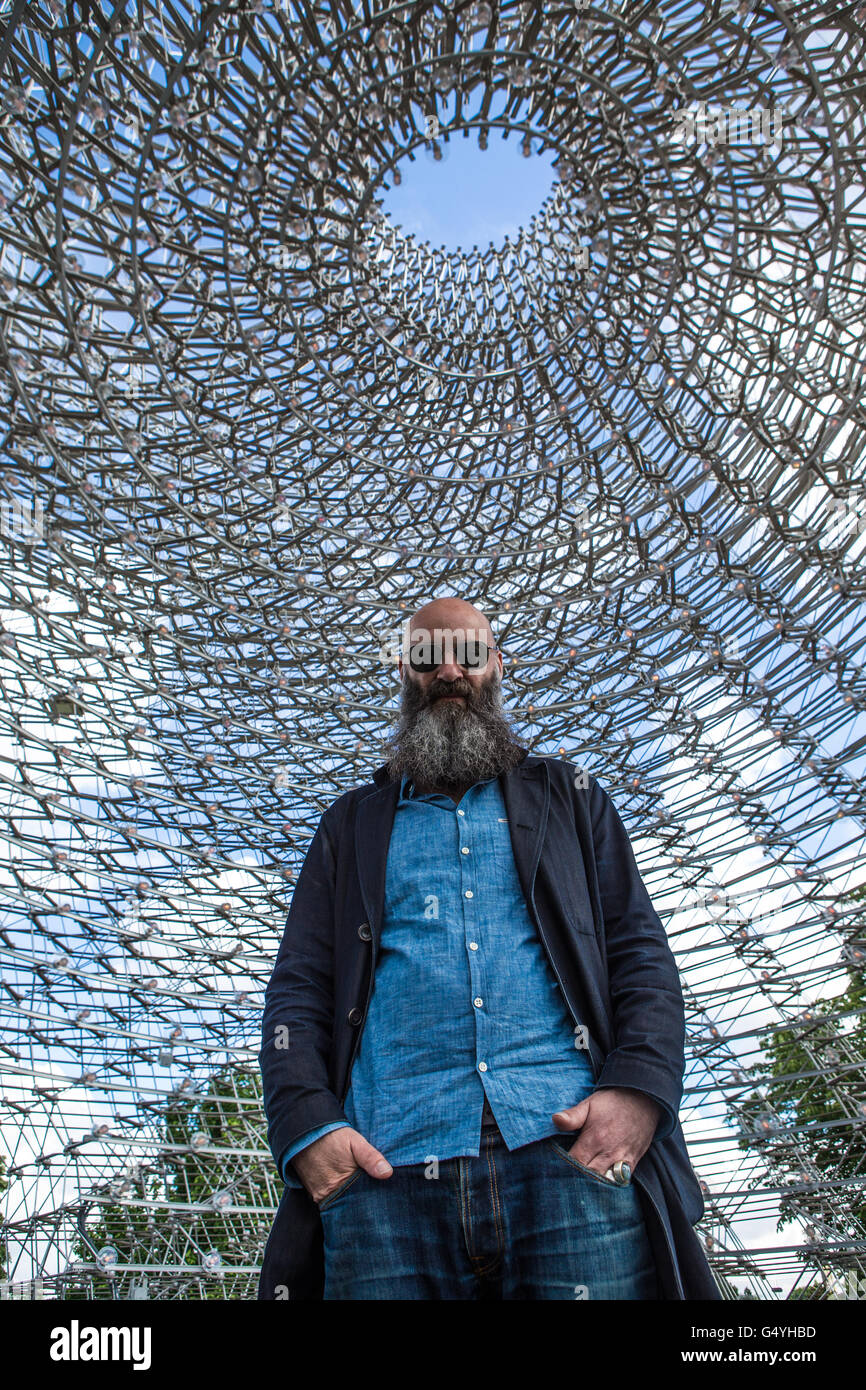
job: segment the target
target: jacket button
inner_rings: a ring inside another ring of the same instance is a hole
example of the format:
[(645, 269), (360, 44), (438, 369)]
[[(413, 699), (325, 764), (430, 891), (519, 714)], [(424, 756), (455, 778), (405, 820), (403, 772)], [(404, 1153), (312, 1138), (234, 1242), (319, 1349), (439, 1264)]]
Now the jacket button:
[(372, 938), (372, 932), (368, 923), (364, 922), (358, 927), (358, 934), (361, 939), (365, 941), (370, 941)]
[(360, 1024), (363, 1014), (362, 1010), (358, 1008), (354, 1008), (348, 1013), (347, 1020), (351, 1025), (356, 1026)]

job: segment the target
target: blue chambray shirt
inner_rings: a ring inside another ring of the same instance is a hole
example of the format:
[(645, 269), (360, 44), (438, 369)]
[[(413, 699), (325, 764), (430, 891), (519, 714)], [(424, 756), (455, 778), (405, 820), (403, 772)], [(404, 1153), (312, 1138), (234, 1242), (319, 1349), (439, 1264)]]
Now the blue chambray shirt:
[[(551, 1114), (584, 1099), (595, 1087), (588, 1052), (576, 1047), (575, 1027), (528, 910), (515, 865), (505, 805), (498, 779), (473, 784), (458, 804), (438, 792), (418, 795), (403, 777), (389, 846), (381, 939), (371, 1000), (344, 1107), (346, 1122), (360, 1132), (396, 1166), (478, 1153), (485, 1092), (509, 1151), (558, 1132)], [(301, 1135), (285, 1152), (281, 1161), (288, 1184), (301, 1186), (288, 1163), (295, 1153), (341, 1124), (335, 1121)]]

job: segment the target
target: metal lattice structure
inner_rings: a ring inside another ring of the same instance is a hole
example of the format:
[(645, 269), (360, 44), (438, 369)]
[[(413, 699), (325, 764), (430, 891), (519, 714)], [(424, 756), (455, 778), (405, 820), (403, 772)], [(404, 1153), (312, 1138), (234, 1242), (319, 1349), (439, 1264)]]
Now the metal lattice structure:
[[(421, 600), (443, 591), (466, 595), (489, 615), (506, 656), (506, 699), (526, 742), (595, 772), (620, 808), (684, 977), (689, 1055), (683, 1126), (708, 1199), (702, 1237), (728, 1293), (820, 1292), (866, 1266), (860, 859), (863, 821), (863, 384), (866, 359), (866, 139), (858, 84), (866, 67), (866, 7), (810, 3), (362, 4), (356, 0), (79, 4), (4, 4), (0, 135), (3, 481), (0, 997), (9, 1279), (60, 1297), (251, 1297), (279, 1186), (265, 1143), (256, 1061), (261, 1003), (298, 868), (322, 808), (378, 765), (397, 690), (389, 639)], [(385, 211), (389, 189), (421, 159), (443, 164), (457, 140), (486, 144), (506, 133), (528, 155), (555, 149), (557, 183), (531, 223), (498, 247), (439, 250), (407, 234)], [(788, 1068), (770, 1061), (781, 1028), (795, 1050)], [(827, 1166), (831, 1140), (847, 1164)], [(794, 1219), (775, 1232), (782, 1201)]]

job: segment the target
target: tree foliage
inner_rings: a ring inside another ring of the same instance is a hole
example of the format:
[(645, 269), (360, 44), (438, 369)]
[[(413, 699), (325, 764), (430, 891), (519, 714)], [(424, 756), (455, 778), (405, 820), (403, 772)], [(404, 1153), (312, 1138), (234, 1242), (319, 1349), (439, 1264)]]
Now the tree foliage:
[[(272, 1161), (250, 1156), (249, 1150), (261, 1148), (263, 1124), (259, 1073), (225, 1067), (211, 1076), (206, 1093), (175, 1098), (160, 1117), (158, 1157), (152, 1168), (128, 1169), (93, 1200), (91, 1210), (84, 1212), (74, 1250), (76, 1260), (86, 1267), (67, 1286), (67, 1299), (110, 1297), (112, 1286), (125, 1297), (136, 1296), (133, 1286), (147, 1280), (145, 1297), (164, 1296), (222, 1299), (233, 1295), (232, 1268), (257, 1264), (273, 1217)], [(100, 1269), (100, 1251), (116, 1252)], [(249, 1275), (242, 1283), (246, 1290), (255, 1280)]]
[[(779, 1201), (778, 1231), (800, 1220), (805, 1224), (807, 1240), (866, 1239), (866, 992), (861, 961), (866, 961), (863, 929), (858, 929), (846, 946), (847, 986), (836, 995), (818, 1001), (802, 1014), (794, 1027), (778, 1027), (771, 1032), (757, 1064), (748, 1070), (765, 1081), (740, 1106), (741, 1130), (740, 1148), (759, 1151), (783, 1189)], [(830, 1297), (824, 1278), (792, 1295), (801, 1298)], [(851, 896), (862, 902), (866, 888), (860, 888)], [(832, 1256), (821, 1261), (825, 1271), (832, 1266)]]

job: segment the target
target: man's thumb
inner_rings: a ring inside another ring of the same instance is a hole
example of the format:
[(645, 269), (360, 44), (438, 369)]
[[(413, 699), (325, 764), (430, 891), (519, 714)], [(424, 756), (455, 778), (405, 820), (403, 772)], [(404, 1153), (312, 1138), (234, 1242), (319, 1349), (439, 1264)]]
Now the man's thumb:
[(393, 1170), (391, 1165), (380, 1151), (366, 1141), (363, 1141), (359, 1144), (353, 1145), (353, 1155), (357, 1163), (370, 1175), (379, 1178), (389, 1177)]
[(561, 1129), (574, 1129), (582, 1127), (587, 1116), (589, 1107), (587, 1099), (572, 1107), (564, 1109), (553, 1115), (553, 1122)]

